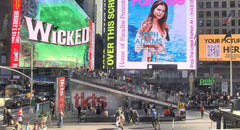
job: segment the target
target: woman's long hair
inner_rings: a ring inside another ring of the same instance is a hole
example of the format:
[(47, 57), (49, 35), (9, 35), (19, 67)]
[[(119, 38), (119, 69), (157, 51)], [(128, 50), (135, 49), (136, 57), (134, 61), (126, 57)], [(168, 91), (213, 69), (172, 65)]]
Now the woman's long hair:
[(168, 15), (168, 8), (167, 4), (163, 1), (162, 0), (158, 0), (154, 2), (151, 8), (150, 12), (148, 16), (145, 20), (142, 25), (144, 24), (147, 26), (143, 28), (141, 27), (139, 30), (139, 31), (144, 32), (148, 31), (152, 28), (153, 24), (154, 13), (153, 15), (153, 13), (155, 8), (156, 8), (160, 5), (164, 5), (166, 9), (165, 8), (165, 13), (163, 17), (162, 18), (158, 20), (158, 22), (162, 30), (166, 30), (168, 32), (167, 24), (166, 23)]

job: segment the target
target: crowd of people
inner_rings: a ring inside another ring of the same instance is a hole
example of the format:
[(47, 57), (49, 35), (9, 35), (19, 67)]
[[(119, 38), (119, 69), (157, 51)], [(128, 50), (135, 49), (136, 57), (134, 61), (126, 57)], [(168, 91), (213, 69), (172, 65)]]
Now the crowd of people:
[[(189, 108), (194, 107), (200, 107), (201, 104), (204, 104), (206, 106), (215, 106), (224, 105), (228, 104), (231, 98), (227, 93), (217, 92), (211, 93), (198, 91), (198, 93), (194, 93), (190, 95), (188, 90), (181, 89), (177, 88), (168, 88), (166, 89), (154, 86), (153, 84), (148, 84), (147, 82), (142, 79), (139, 80), (125, 76), (126, 75), (113, 75), (113, 74), (101, 71), (95, 71), (87, 69), (82, 69), (80, 70), (75, 72), (73, 76), (74, 78), (103, 85), (107, 87), (110, 87), (119, 90), (138, 95), (144, 96), (150, 98), (155, 99), (166, 102), (176, 104), (179, 102), (183, 102), (186, 103)], [(238, 95), (235, 96), (238, 97)]]

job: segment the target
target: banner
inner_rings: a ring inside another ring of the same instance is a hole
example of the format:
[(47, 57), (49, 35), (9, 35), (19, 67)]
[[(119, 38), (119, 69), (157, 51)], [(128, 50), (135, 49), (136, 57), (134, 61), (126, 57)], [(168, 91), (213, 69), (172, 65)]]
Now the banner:
[(57, 97), (58, 95), (57, 99), (58, 107), (58, 113), (61, 109), (64, 114), (65, 100), (65, 77), (58, 77), (57, 79), (58, 91)]
[[(200, 36), (199, 34), (199, 61), (230, 61), (231, 59), (231, 52), (232, 54), (232, 61), (240, 61), (240, 44), (239, 46), (240, 40), (240, 35), (238, 34), (232, 34), (231, 37), (225, 38), (226, 34), (211, 34), (205, 35), (201, 34)], [(231, 47), (232, 44), (232, 49), (230, 49)]]
[(13, 5), (12, 22), (12, 27), (11, 31), (12, 30), (11, 41), (11, 45), (10, 62), (10, 67), (18, 67), (19, 65), (19, 56), (20, 40), (20, 25), (21, 9), (21, 0), (13, 0)]
[(116, 44), (117, 26), (117, 1), (115, 0), (103, 0), (103, 63), (103, 68), (101, 69), (112, 70), (116, 68)]

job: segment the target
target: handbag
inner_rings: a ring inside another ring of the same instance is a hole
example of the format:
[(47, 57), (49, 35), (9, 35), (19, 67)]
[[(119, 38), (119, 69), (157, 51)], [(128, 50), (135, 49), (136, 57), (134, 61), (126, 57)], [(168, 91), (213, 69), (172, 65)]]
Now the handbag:
[(10, 124), (13, 125), (14, 124), (14, 120), (12, 119), (11, 118)]

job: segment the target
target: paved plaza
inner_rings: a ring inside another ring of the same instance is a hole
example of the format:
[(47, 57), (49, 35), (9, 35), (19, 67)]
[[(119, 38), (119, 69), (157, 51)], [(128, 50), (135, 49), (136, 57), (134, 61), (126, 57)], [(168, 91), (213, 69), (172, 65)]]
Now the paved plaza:
[[(216, 128), (216, 123), (211, 121), (209, 118), (208, 112), (206, 112), (202, 120), (200, 117), (200, 112), (196, 111), (189, 111), (187, 114), (187, 120), (185, 121), (175, 121), (161, 122), (161, 130), (215, 130)], [(57, 128), (57, 126), (53, 125), (53, 124), (49, 126), (48, 127), (49, 130), (118, 130), (114, 123), (115, 122), (108, 122), (106, 123), (79, 123), (81, 124), (75, 123), (68, 123), (64, 124), (63, 128)], [(153, 128), (150, 122), (144, 122), (138, 125), (134, 125), (130, 124), (131, 125), (125, 125), (124, 130), (153, 130)]]

